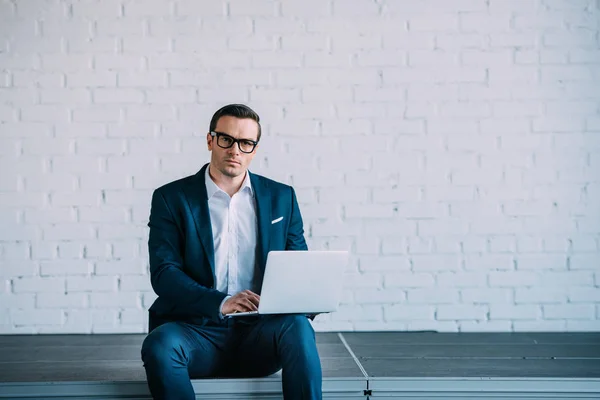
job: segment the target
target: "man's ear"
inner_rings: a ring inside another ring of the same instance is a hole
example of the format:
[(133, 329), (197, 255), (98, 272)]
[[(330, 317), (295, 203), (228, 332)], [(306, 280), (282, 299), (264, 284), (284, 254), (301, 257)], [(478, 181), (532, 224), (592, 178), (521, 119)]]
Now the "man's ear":
[(213, 138), (210, 133), (207, 133), (207, 147), (209, 151), (212, 151), (212, 140)]

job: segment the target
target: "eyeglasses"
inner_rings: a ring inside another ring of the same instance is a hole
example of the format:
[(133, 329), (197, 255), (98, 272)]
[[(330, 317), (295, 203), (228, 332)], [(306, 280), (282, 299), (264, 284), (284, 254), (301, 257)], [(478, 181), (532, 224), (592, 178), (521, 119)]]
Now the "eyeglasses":
[(254, 150), (258, 142), (248, 139), (236, 139), (224, 133), (212, 131), (210, 131), (211, 137), (217, 137), (217, 145), (222, 148), (226, 149), (231, 147), (237, 142), (239, 148), (241, 152), (246, 153), (252, 153)]

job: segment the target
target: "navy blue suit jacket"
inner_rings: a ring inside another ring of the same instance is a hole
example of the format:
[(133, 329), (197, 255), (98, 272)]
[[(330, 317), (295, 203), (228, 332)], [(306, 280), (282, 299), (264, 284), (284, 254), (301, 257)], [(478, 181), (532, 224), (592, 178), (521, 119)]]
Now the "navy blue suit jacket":
[[(226, 294), (216, 290), (214, 251), (211, 223), (205, 181), (206, 164), (196, 174), (166, 184), (153, 192), (149, 222), (149, 239), (148, 243), (151, 281), (152, 286), (158, 297), (149, 309), (150, 329), (164, 321), (183, 321), (202, 325), (209, 320), (220, 321), (219, 307)], [(258, 291), (262, 283), (267, 254), (272, 250), (307, 250), (302, 219), (294, 189), (289, 186), (252, 173), (248, 171), (255, 196), (258, 228), (254, 290)], [(274, 224), (270, 222), (282, 216), (282, 221)]]

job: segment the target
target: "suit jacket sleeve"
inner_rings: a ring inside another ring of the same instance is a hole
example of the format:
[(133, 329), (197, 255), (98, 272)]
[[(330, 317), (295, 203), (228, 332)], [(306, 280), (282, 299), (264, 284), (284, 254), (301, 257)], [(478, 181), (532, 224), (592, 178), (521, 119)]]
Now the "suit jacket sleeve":
[(308, 250), (304, 235), (303, 222), (301, 214), (294, 189), (291, 188), (291, 210), (290, 224), (288, 229), (288, 233), (286, 241), (286, 250)]
[(183, 233), (177, 223), (170, 208), (161, 192), (157, 190), (153, 193), (149, 223), (149, 254), (151, 281), (152, 286), (157, 295), (166, 299), (169, 303), (173, 304), (191, 314), (210, 318), (219, 321), (220, 305), (226, 295), (219, 291), (202, 286), (184, 272), (183, 267), (183, 259), (181, 254), (184, 246)]

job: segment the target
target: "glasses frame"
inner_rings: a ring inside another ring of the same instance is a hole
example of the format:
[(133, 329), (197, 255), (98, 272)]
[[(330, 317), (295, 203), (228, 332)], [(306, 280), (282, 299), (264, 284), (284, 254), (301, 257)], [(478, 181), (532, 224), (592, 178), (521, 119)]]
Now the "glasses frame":
[[(239, 149), (242, 153), (249, 154), (253, 152), (257, 146), (258, 142), (250, 139), (243, 138), (237, 139), (227, 134), (222, 132), (211, 131), (209, 132), (212, 137), (216, 137), (216, 142), (219, 147), (226, 149), (230, 148), (237, 143)], [(242, 150), (240, 142), (245, 141), (252, 142), (253, 146), (251, 151), (246, 151)], [(231, 145), (227, 146), (223, 146), (219, 144), (219, 137), (223, 137), (223, 136), (228, 138), (232, 141)]]

